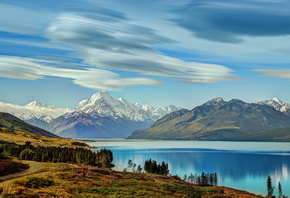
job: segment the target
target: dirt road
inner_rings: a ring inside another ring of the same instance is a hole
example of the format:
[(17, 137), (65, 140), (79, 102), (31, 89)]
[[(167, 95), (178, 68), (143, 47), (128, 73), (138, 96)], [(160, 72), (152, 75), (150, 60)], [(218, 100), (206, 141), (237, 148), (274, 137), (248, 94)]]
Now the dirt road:
[[(1, 176), (0, 178), (0, 182), (3, 179), (7, 181), (1, 182), (0, 183), (0, 197), (2, 197), (6, 194), (12, 193), (11, 192), (11, 186), (14, 179), (18, 178), (31, 173), (35, 172), (41, 168), (42, 167), (40, 163), (29, 161), (22, 161), (25, 163), (30, 165), (30, 167), (29, 169), (22, 172), (17, 173), (4, 176)], [(1, 192), (2, 190), (2, 194)]]

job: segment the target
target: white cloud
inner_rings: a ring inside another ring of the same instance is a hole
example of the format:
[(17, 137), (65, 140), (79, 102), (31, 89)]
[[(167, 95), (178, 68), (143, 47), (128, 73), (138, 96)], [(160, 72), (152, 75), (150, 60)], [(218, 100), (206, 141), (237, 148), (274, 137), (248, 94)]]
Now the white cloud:
[(264, 77), (270, 77), (279, 78), (286, 79), (290, 80), (290, 69), (256, 69), (252, 71), (261, 72)]
[(120, 13), (112, 10), (104, 10), (97, 8), (98, 12), (93, 9), (75, 9), (68, 11), (57, 16), (44, 33), (46, 37), (52, 40), (52, 42), (65, 44), (70, 46), (77, 51), (71, 55), (84, 60), (84, 63), (96, 66), (95, 67), (104, 69), (135, 72), (135, 74), (157, 76), (166, 77), (171, 79), (175, 79), (179, 82), (190, 83), (211, 83), (223, 81), (239, 80), (234, 74), (232, 70), (222, 65), (214, 64), (208, 64), (193, 62), (188, 62), (167, 56), (153, 49), (155, 45), (172, 44), (176, 42), (161, 35), (152, 29), (138, 25), (133, 23)]
[(52, 67), (49, 65), (62, 64), (58, 61), (47, 60), (43, 59), (27, 58), (11, 56), (0, 56), (0, 76), (4, 77), (20, 79), (35, 80), (41, 78), (45, 76), (50, 76), (66, 78), (72, 79), (74, 83), (84, 87), (100, 90), (119, 90), (125, 87), (139, 85), (158, 85), (161, 83), (158, 81), (146, 78), (122, 78), (117, 74), (113, 72), (105, 70), (92, 68), (82, 69), (71, 69)]

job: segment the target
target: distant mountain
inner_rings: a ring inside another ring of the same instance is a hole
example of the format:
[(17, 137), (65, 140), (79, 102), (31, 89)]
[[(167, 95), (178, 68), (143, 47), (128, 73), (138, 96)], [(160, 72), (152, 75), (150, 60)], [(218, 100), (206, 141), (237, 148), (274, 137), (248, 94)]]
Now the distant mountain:
[(63, 137), (80, 138), (123, 138), (129, 136), (131, 132), (137, 129), (143, 129), (148, 127), (158, 119), (170, 112), (178, 110), (178, 108), (172, 105), (164, 108), (155, 108), (149, 105), (141, 105), (137, 103), (133, 103), (121, 98), (115, 99), (106, 92), (104, 90), (103, 92), (99, 92), (93, 95), (87, 100), (81, 101), (74, 111), (65, 114), (53, 120), (50, 124), (49, 130), (54, 133)]
[(260, 104), (264, 104), (274, 108), (275, 109), (282, 112), (287, 115), (290, 116), (290, 104), (285, 103), (283, 102), (279, 99), (275, 97), (276, 98), (270, 99), (272, 100), (267, 100), (259, 102), (257, 103)]
[(164, 108), (156, 108), (146, 104), (144, 106), (137, 103), (132, 103), (123, 98), (115, 99), (105, 91), (92, 95), (88, 100), (81, 101), (75, 109), (61, 108), (54, 106), (49, 106), (36, 101), (34, 101), (24, 106), (21, 106), (0, 102), (0, 111), (10, 113), (26, 122), (44, 129), (64, 137), (75, 138), (117, 138), (126, 137), (131, 134), (131, 132), (137, 129), (143, 129), (148, 127), (158, 119), (171, 112), (178, 110), (180, 109), (172, 105)]
[(290, 126), (290, 117), (285, 114), (266, 104), (246, 103), (240, 100), (234, 99), (228, 102), (224, 101), (221, 97), (211, 100), (200, 106), (196, 107), (190, 111), (182, 110), (173, 113), (162, 118), (154, 123), (150, 128), (143, 130), (138, 130), (134, 132), (127, 138), (136, 139), (183, 139), (206, 140), (222, 140), (235, 137), (273, 129), (281, 128)]
[(9, 113), (15, 116), (28, 123), (39, 127), (47, 130), (48, 129), (48, 125), (51, 121), (60, 116), (73, 110), (66, 108), (59, 108), (55, 106), (49, 106), (45, 104), (42, 104), (37, 101), (33, 101), (24, 106), (15, 105), (7, 103), (0, 102), (0, 111)]
[(60, 138), (56, 135), (39, 128), (32, 125), (28, 124), (16, 117), (8, 113), (6, 113), (0, 112), (0, 128), (5, 128), (11, 130), (19, 131), (23, 132), (27, 132), (38, 135), (55, 138)]

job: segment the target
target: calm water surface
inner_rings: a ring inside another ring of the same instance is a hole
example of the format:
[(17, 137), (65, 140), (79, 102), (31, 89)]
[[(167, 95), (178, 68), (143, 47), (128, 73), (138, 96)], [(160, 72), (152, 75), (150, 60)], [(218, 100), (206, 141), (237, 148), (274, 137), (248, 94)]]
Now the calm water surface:
[(263, 195), (267, 194), (266, 185), (266, 181), (269, 174), (275, 187), (274, 193), (277, 194), (278, 188), (278, 181), (282, 183), (283, 194), (290, 196), (290, 143), (276, 143), (254, 142), (233, 142), (179, 141), (143, 141), (121, 140), (99, 140), (90, 144), (102, 148), (107, 148), (113, 150), (115, 169), (119, 170), (123, 170), (127, 165), (129, 158), (135, 163), (143, 167), (145, 160), (151, 159), (160, 162), (164, 161), (169, 164), (170, 173), (173, 175), (179, 175), (182, 179), (185, 174), (196, 173), (201, 174), (202, 172), (209, 173), (217, 173), (219, 178), (218, 185), (231, 187), (244, 190)]

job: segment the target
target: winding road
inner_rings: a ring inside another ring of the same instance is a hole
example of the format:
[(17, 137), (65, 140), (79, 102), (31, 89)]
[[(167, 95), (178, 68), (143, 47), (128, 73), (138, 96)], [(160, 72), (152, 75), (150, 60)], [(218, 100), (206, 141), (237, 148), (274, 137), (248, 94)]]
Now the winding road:
[(30, 165), (30, 168), (27, 170), (13, 174), (8, 175), (0, 177), (0, 181), (3, 180), (7, 180), (3, 182), (0, 182), (0, 197), (2, 197), (6, 194), (12, 193), (11, 192), (11, 186), (14, 179), (17, 178), (21, 177), (28, 174), (33, 173), (39, 170), (42, 166), (41, 164), (37, 162), (28, 161), (24, 161), (22, 162)]

